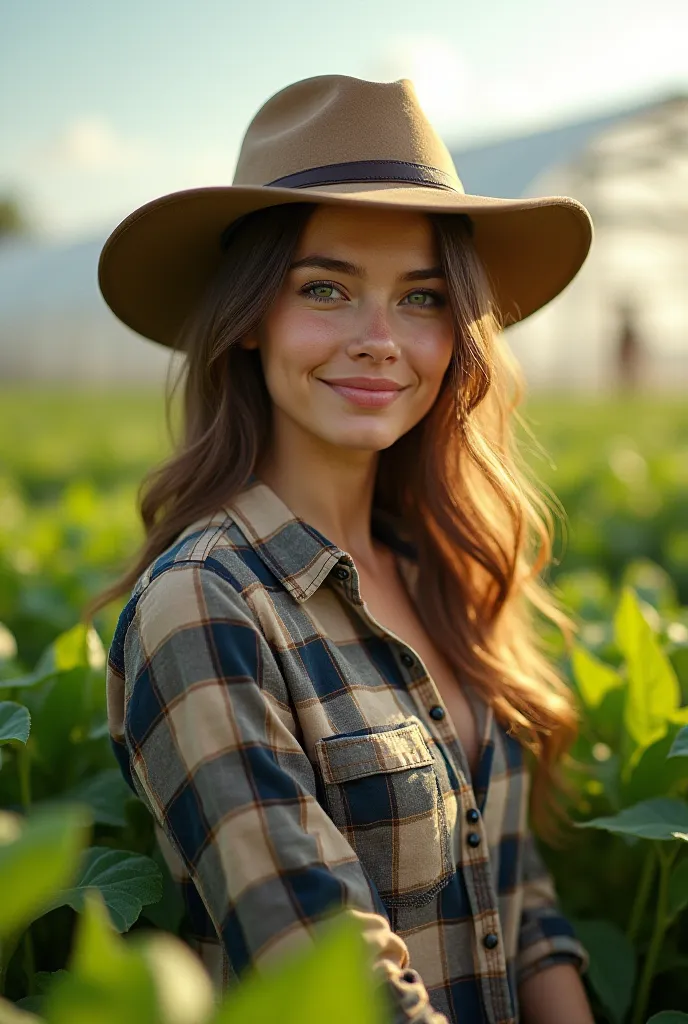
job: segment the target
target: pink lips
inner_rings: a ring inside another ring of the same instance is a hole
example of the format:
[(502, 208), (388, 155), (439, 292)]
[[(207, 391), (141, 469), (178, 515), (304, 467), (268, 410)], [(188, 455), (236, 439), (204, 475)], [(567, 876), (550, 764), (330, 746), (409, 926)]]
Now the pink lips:
[(386, 378), (350, 377), (330, 380), (321, 381), (344, 398), (359, 406), (371, 408), (378, 408), (386, 406), (396, 399), (405, 386)]

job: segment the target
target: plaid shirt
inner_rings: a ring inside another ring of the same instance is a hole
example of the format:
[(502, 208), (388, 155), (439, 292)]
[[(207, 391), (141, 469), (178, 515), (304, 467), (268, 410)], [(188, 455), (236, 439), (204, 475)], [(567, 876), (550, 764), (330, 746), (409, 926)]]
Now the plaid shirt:
[[(588, 956), (559, 912), (551, 881), (527, 825), (529, 780), (519, 743), (498, 724), (490, 708), (467, 686), (483, 743), (475, 779), (441, 697), (417, 653), (372, 617), (362, 602), (354, 560), (291, 512), (270, 488), (254, 478), (230, 507), (186, 530), (142, 575), (120, 617), (108, 659), (108, 711), (112, 744), (126, 778), (154, 816), (162, 849), (185, 894), (190, 938), (221, 990), (232, 984), (248, 968), (266, 969), (286, 951), (311, 940), (317, 923), (342, 906), (361, 921), (379, 976), (391, 997), (394, 1023), (514, 1024), (518, 1019), (518, 985), (530, 975), (562, 961), (586, 969)], [(413, 551), (382, 517), (374, 517), (374, 533), (392, 547), (412, 595), (415, 579)]]

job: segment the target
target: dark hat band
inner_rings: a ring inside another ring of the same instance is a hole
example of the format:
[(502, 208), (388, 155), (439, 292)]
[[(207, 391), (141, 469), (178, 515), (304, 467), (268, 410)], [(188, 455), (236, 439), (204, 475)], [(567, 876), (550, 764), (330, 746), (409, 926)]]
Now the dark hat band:
[[(448, 173), (430, 166), (404, 161), (373, 161), (356, 161), (319, 166), (275, 179), (263, 187), (280, 187), (298, 189), (326, 185), (362, 182), (385, 182), (408, 183), (458, 192), (455, 181)], [(242, 216), (228, 225), (220, 236), (220, 246), (222, 250), (226, 249), (230, 239), (237, 227), (251, 215), (250, 213)], [(472, 237), (474, 230), (473, 220), (466, 214), (457, 214), (464, 222)]]
[(371, 161), (356, 161), (319, 166), (278, 178), (268, 183), (267, 187), (305, 188), (317, 186), (368, 181), (410, 183), (457, 191), (455, 181), (448, 173), (430, 166), (403, 161), (369, 160)]

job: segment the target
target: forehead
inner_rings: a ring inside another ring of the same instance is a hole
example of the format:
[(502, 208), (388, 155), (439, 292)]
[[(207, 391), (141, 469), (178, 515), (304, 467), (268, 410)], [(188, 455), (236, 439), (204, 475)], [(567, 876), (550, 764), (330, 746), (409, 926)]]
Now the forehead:
[(335, 206), (319, 205), (310, 218), (301, 236), (297, 251), (298, 257), (313, 252), (330, 255), (358, 256), (359, 260), (384, 254), (388, 258), (396, 256), (401, 264), (408, 259), (422, 257), (431, 260), (438, 254), (433, 230), (428, 218), (422, 213), (405, 210), (384, 210), (353, 206)]

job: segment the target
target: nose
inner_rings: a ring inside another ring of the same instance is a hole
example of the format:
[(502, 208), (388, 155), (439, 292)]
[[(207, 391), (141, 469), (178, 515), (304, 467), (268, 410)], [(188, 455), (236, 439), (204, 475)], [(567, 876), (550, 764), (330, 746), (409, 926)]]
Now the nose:
[(400, 352), (399, 345), (395, 340), (391, 331), (384, 304), (376, 304), (365, 319), (356, 338), (349, 346), (349, 355), (355, 359), (369, 359), (375, 362), (383, 362), (398, 359)]

